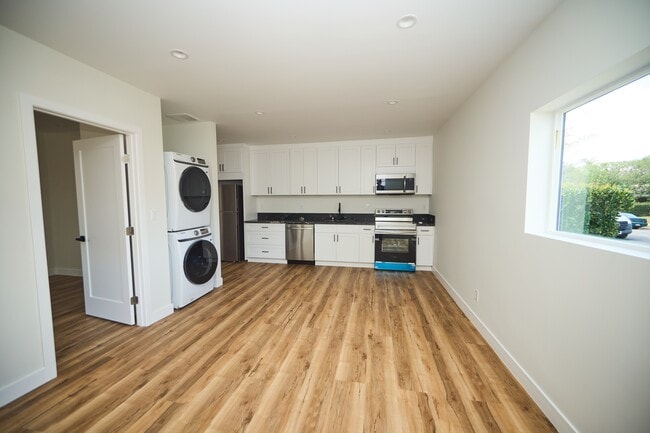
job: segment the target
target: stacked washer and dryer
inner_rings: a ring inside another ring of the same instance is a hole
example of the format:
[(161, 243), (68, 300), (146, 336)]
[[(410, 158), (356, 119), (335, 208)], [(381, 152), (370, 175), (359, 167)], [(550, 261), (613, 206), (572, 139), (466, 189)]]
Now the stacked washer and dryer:
[(210, 228), (210, 206), (212, 191), (209, 175), (209, 168), (205, 159), (173, 152), (164, 152), (167, 202), (168, 236), (171, 274), (172, 302), (175, 309), (183, 307), (214, 289), (214, 279), (218, 265), (218, 253), (214, 244)]

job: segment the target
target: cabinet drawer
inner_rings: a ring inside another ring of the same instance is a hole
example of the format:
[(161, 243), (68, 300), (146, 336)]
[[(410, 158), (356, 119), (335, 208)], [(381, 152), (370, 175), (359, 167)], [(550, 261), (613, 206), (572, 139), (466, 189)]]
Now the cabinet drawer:
[(284, 247), (285, 241), (285, 236), (284, 232), (280, 233), (274, 232), (266, 232), (250, 231), (246, 233), (246, 244), (248, 245), (271, 246)]
[(285, 224), (277, 223), (266, 223), (268, 224), (260, 223), (246, 223), (246, 231), (251, 232), (269, 232), (284, 233), (285, 229)]
[(250, 258), (261, 258), (276, 259), (285, 260), (285, 250), (284, 246), (273, 246), (251, 245), (247, 245), (246, 255)]

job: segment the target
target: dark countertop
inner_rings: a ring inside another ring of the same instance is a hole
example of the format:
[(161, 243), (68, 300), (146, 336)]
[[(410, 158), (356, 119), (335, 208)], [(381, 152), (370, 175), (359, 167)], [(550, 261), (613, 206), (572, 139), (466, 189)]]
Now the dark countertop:
[[(374, 225), (374, 213), (370, 214), (356, 213), (344, 213), (339, 216), (337, 213), (258, 213), (258, 218), (253, 220), (247, 220), (246, 223), (298, 223), (302, 222), (316, 224), (338, 224), (361, 225)], [(428, 214), (413, 214), (415, 224), (422, 226), (435, 226), (435, 216)]]

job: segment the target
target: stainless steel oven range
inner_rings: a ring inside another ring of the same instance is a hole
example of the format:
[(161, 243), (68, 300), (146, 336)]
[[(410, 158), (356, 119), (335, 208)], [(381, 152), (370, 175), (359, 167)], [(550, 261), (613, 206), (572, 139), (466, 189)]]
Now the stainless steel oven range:
[(374, 269), (381, 270), (415, 271), (416, 265), (416, 225), (413, 221), (413, 213), (412, 209), (377, 209), (375, 213), (375, 260)]

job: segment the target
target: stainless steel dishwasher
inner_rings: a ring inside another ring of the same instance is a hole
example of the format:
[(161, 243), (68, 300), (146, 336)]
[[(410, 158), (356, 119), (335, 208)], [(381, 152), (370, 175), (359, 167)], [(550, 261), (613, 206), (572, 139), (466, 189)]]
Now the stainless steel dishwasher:
[(285, 232), (286, 240), (286, 258), (289, 263), (305, 263), (314, 264), (314, 228), (313, 224), (303, 223), (287, 223)]

